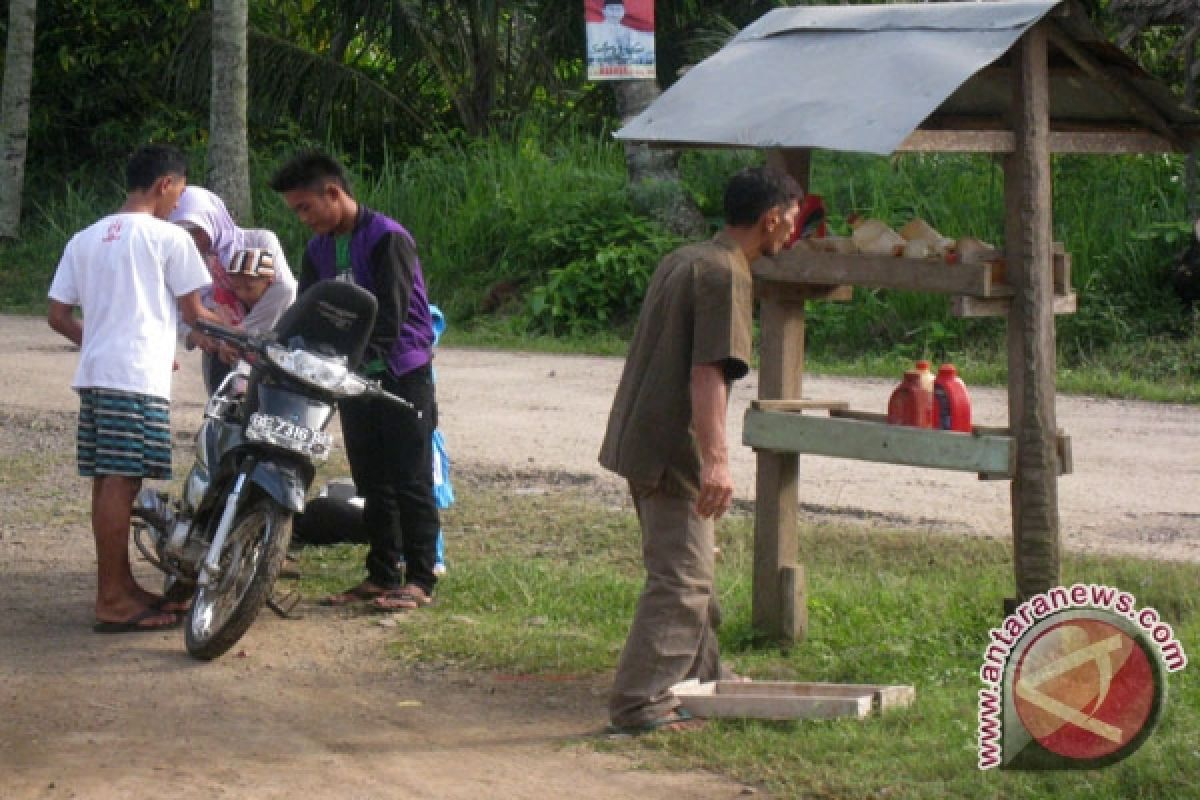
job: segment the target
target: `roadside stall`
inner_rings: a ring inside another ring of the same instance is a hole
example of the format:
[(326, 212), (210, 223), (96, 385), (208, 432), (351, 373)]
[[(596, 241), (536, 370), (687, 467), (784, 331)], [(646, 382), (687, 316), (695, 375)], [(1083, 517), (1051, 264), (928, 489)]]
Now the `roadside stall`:
[[(1185, 153), (1200, 143), (1200, 119), (1098, 32), (1073, 0), (1006, 2), (797, 7), (776, 9), (745, 29), (718, 53), (695, 67), (616, 135), (623, 140), (661, 146), (758, 148), (807, 188), (812, 151), (817, 148), (873, 153), (946, 152), (993, 154), (1003, 160), (1005, 214), (1003, 247), (983, 257), (951, 263), (939, 252), (887, 254), (795, 248), (753, 264), (756, 295), (762, 305), (759, 398), (745, 413), (743, 441), (757, 452), (752, 624), (762, 633), (789, 642), (803, 639), (807, 625), (804, 567), (796, 552), (800, 453), (978, 473), (981, 479), (1010, 481), (1016, 595), (1005, 600), (1006, 609), (1061, 582), (1057, 476), (1071, 472), (1070, 439), (1055, 423), (1055, 314), (1075, 311), (1069, 256), (1052, 238), (1051, 153)], [(855, 285), (946, 294), (956, 315), (1007, 317), (1008, 365), (1008, 426), (960, 432), (889, 425), (881, 415), (802, 397), (806, 302), (848, 300)]]

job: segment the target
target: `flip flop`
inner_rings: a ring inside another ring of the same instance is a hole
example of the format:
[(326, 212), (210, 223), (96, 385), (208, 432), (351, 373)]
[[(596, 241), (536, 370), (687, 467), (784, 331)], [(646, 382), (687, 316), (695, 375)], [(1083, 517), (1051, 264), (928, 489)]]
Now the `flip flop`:
[(399, 589), (388, 590), (375, 597), (369, 604), (372, 609), (384, 612), (417, 610), (432, 605), (434, 601), (432, 597), (426, 594), (418, 588), (406, 586)]
[(324, 598), (320, 601), (320, 605), (330, 607), (339, 607), (370, 602), (386, 594), (388, 590), (368, 585), (364, 582), (342, 592)]
[[(182, 618), (176, 614), (170, 614), (152, 606), (122, 622), (97, 621), (93, 626), (93, 632), (103, 634), (113, 634), (162, 631), (173, 629), (179, 626)], [(172, 621), (164, 624), (150, 625), (142, 624), (148, 619), (170, 615)]]
[(660, 731), (669, 732), (679, 732), (699, 729), (703, 727), (707, 721), (696, 717), (684, 708), (677, 708), (664, 716), (641, 723), (629, 725), (608, 725), (605, 730), (607, 735), (630, 736), (636, 736)]

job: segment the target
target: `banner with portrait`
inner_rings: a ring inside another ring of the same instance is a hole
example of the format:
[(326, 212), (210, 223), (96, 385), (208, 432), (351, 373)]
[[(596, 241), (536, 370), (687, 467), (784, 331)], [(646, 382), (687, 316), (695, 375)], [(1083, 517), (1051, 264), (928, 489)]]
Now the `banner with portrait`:
[(585, 11), (587, 34), (587, 64), (589, 80), (655, 79), (654, 0), (585, 0)]

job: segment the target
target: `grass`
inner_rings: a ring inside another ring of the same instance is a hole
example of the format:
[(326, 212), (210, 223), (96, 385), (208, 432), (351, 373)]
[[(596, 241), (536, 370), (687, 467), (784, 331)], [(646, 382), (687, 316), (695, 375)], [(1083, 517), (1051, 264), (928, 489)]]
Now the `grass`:
[[(788, 649), (759, 643), (749, 625), (752, 519), (738, 514), (718, 528), (722, 554), (717, 585), (727, 621), (720, 632), (724, 655), (737, 670), (759, 679), (913, 684), (918, 692), (913, 708), (861, 721), (766, 722), (722, 720), (695, 733), (602, 744), (675, 766), (713, 769), (786, 798), (1004, 798), (1191, 797), (1200, 772), (1195, 742), (1200, 739), (1200, 678), (1195, 667), (1171, 676), (1167, 711), (1158, 729), (1135, 756), (1099, 772), (981, 773), (976, 768), (976, 696), (986, 631), (1001, 620), (1000, 600), (1011, 592), (1012, 570), (1008, 545), (999, 541), (824, 526), (804, 528), (800, 544), (808, 576), (810, 631), (805, 643)], [(603, 675), (615, 665), (641, 582), (637, 524), (628, 506), (605, 503), (586, 487), (527, 494), (482, 487), (458, 492), (459, 504), (444, 513), (450, 572), (440, 588), (438, 606), (408, 619), (392, 649), (397, 658), (483, 671)], [(1188, 653), (1200, 653), (1200, 569), (1193, 565), (1067, 555), (1063, 578), (1115, 585), (1135, 595), (1139, 606), (1159, 609)], [(346, 586), (360, 575), (362, 549), (343, 547), (305, 551), (303, 591), (314, 596)]]

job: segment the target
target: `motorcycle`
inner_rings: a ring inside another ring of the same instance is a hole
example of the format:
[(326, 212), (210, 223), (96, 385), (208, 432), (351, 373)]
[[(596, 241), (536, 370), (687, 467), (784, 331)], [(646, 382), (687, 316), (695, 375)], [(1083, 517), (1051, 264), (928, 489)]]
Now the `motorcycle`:
[(185, 644), (190, 656), (212, 661), (230, 649), (249, 628), (265, 604), (284, 616), (288, 613), (272, 601), (274, 584), (289, 547), (293, 516), (302, 513), (318, 464), (329, 458), (333, 437), (326, 431), (340, 398), (382, 397), (417, 414), (410, 403), (352, 372), (362, 359), (378, 310), (373, 294), (351, 283), (328, 281), (315, 284), (298, 299), (268, 334), (249, 334), (200, 321), (196, 329), (238, 351), (243, 362), (225, 378), (209, 400), (195, 442), (195, 459), (177, 498), (147, 487), (140, 492), (133, 508), (133, 537), (143, 557), (167, 575), (164, 596), (173, 601), (192, 599), (185, 620)]

